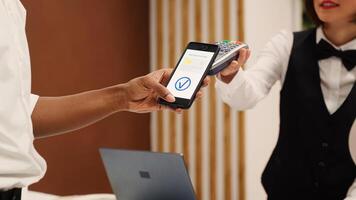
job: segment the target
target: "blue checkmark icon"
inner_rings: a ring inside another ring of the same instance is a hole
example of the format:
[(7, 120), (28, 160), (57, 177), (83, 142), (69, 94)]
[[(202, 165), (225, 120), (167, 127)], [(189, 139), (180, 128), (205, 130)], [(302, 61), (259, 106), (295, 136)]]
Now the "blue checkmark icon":
[(179, 91), (183, 91), (187, 89), (191, 84), (191, 79), (187, 77), (182, 77), (178, 79), (175, 84), (175, 88)]

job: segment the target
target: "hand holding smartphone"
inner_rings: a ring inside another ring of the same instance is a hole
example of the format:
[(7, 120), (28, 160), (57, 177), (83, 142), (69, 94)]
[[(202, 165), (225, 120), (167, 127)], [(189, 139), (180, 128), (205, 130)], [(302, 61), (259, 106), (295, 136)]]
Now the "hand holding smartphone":
[(175, 68), (172, 74), (166, 87), (175, 97), (176, 101), (172, 103), (166, 101), (160, 98), (158, 103), (169, 106), (173, 108), (177, 108), (188, 109), (192, 104), (195, 98), (196, 94), (199, 90), (205, 77), (206, 77), (209, 70), (214, 63), (215, 59), (219, 52), (219, 48), (218, 45), (193, 42), (189, 43), (180, 59)]

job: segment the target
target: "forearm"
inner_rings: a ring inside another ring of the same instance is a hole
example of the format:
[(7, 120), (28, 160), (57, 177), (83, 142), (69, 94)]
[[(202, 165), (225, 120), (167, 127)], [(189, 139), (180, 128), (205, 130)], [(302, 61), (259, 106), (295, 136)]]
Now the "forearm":
[[(220, 81), (217, 81), (217, 90), (222, 99), (231, 106), (239, 110), (243, 110), (251, 108), (256, 105), (259, 101), (267, 95), (276, 81), (280, 80), (283, 82), (286, 71), (293, 42), (293, 37), (292, 33), (282, 32), (273, 38), (259, 54), (256, 60), (253, 64), (246, 68), (246, 71), (241, 70), (234, 74), (234, 70), (231, 71), (227, 70), (221, 73)], [(245, 62), (241, 62), (239, 57), (238, 63), (242, 64)], [(234, 69), (234, 65), (230, 65), (230, 69)]]
[(73, 95), (58, 97), (40, 97), (32, 114), (32, 118), (35, 137), (44, 137), (76, 130), (89, 125), (102, 119), (116, 112), (127, 109), (125, 85), (119, 85), (112, 87), (80, 93)]
[(224, 83), (223, 81), (217, 80), (216, 85), (218, 95), (222, 98), (223, 101), (232, 107), (238, 110), (244, 110), (249, 109), (253, 107), (263, 98), (267, 95), (269, 91), (269, 87), (265, 84), (260, 84), (260, 78), (254, 76), (254, 73), (250, 74), (240, 69), (236, 76), (232, 81), (228, 83)]

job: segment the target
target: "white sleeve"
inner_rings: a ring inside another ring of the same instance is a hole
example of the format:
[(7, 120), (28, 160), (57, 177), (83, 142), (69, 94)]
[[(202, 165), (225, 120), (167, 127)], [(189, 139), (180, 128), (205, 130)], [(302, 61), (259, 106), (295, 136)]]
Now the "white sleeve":
[(356, 198), (356, 178), (353, 184), (350, 188), (348, 192), (347, 197), (346, 196), (345, 200), (355, 200)]
[(225, 103), (238, 110), (243, 110), (251, 108), (255, 105), (268, 94), (271, 88), (277, 80), (281, 80), (283, 83), (286, 72), (293, 43), (293, 36), (292, 32), (282, 31), (274, 37), (265, 47), (260, 53), (255, 64), (249, 66), (244, 70), (240, 69), (237, 74), (231, 82), (227, 84), (217, 79), (216, 86), (217, 92)]
[(31, 94), (30, 97), (30, 112), (32, 113), (39, 98), (39, 96), (34, 94)]

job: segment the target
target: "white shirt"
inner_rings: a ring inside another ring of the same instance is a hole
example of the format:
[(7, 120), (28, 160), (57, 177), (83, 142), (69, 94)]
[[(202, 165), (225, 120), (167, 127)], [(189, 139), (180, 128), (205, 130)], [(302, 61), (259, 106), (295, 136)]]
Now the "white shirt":
[(44, 160), (36, 151), (33, 144), (34, 137), (31, 118), (31, 114), (39, 97), (31, 94), (31, 77), (29, 53), (25, 31), (25, 23), (26, 13), (24, 8), (19, 0), (0, 0), (0, 90), (1, 94), (0, 99), (0, 190), (7, 190), (13, 188), (20, 188), (25, 187), (37, 181), (42, 178), (46, 170), (46, 164)]
[[(282, 31), (271, 40), (261, 52), (256, 62), (245, 70), (241, 69), (230, 83), (226, 84), (218, 79), (216, 83), (217, 92), (224, 101), (232, 107), (238, 110), (245, 110), (253, 107), (268, 94), (271, 88), (277, 81), (281, 81), (282, 86), (285, 79), (293, 42), (293, 32)], [(320, 70), (321, 86), (325, 103), (330, 114), (332, 114), (340, 107), (347, 97), (351, 90), (356, 79), (356, 67), (350, 71), (347, 70), (340, 59), (336, 57), (331, 57), (319, 61)], [(356, 39), (353, 40), (339, 47), (332, 45), (338, 49), (345, 50), (356, 49)], [(316, 33), (316, 43), (323, 39), (332, 44), (325, 36), (320, 26)], [(349, 195), (353, 194), (356, 199), (356, 179), (351, 190), (350, 188)]]

